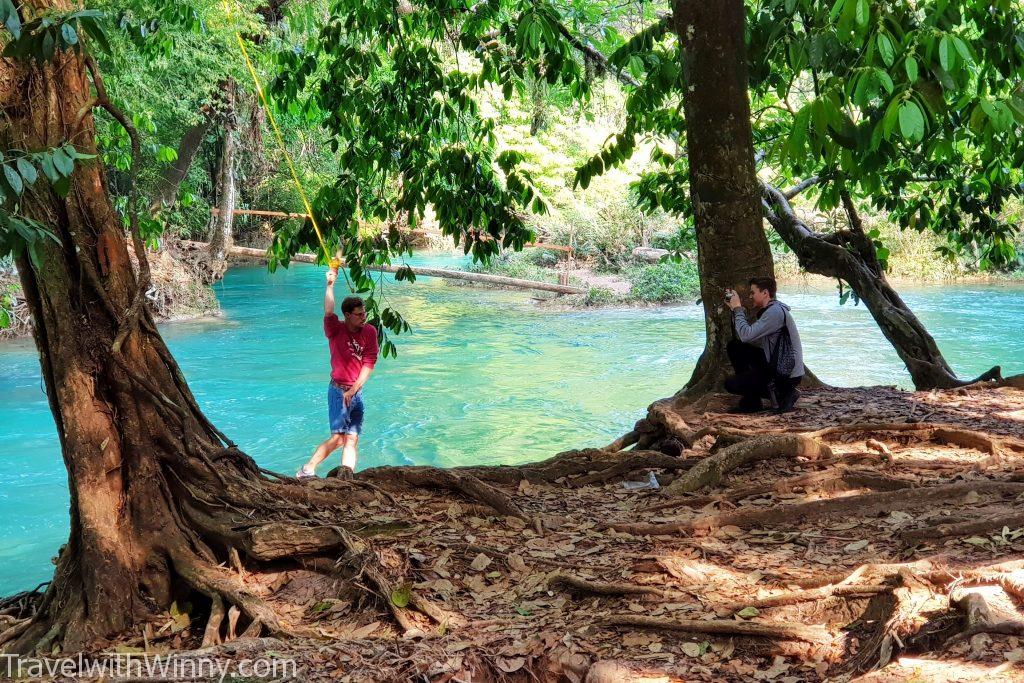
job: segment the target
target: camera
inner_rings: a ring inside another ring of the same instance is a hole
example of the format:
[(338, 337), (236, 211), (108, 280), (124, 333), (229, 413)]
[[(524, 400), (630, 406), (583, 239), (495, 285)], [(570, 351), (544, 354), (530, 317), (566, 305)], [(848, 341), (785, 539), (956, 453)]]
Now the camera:
[(730, 300), (736, 293), (734, 290), (730, 289), (726, 289), (724, 295), (724, 299), (723, 299), (727, 304)]

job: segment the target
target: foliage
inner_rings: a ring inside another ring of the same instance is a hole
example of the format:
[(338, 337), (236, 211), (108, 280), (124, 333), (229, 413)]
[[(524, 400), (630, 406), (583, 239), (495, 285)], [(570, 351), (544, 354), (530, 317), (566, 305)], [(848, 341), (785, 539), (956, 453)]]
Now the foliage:
[(546, 282), (557, 282), (557, 274), (555, 270), (548, 266), (536, 263), (543, 255), (552, 253), (537, 249), (531, 249), (521, 252), (505, 251), (483, 263), (476, 263), (469, 267), (470, 272), (486, 273), (514, 278)]
[[(357, 291), (371, 291), (374, 285), (365, 268), (408, 253), (408, 245), (396, 228), (370, 240), (358, 236), (359, 222), (374, 218), (391, 224), (402, 216), (412, 227), (422, 221), (428, 205), (435, 211), (439, 228), (476, 259), (484, 262), (506, 248), (520, 249), (535, 236), (523, 216), (525, 209), (542, 214), (547, 208), (529, 173), (521, 167), (524, 156), (514, 149), (498, 150), (494, 120), (481, 111), (478, 99), (483, 93), (498, 91), (506, 98), (523, 89), (527, 74), (542, 73), (548, 84), (565, 86), (574, 98), (587, 98), (589, 83), (558, 6), (545, 0), (499, 0), (471, 5), (460, 0), (400, 6), (392, 2), (343, 0), (331, 4), (331, 15), (315, 38), (278, 53), (279, 76), (272, 91), (292, 113), (322, 122), (338, 155), (338, 177), (318, 192), (314, 207), (326, 231), (327, 252), (341, 251)], [(276, 232), (271, 254), (282, 263), (298, 251), (319, 245), (311, 225)], [(405, 324), (395, 313), (396, 326), (386, 326), (395, 333)], [(375, 315), (377, 303), (373, 297), (367, 302), (368, 312)]]
[(676, 262), (667, 260), (654, 264), (649, 264), (627, 268), (625, 274), (631, 285), (630, 297), (634, 299), (650, 302), (662, 302), (677, 301), (692, 297), (699, 292), (699, 276), (696, 263), (692, 261)]
[[(812, 174), (821, 177), (816, 204), (823, 210), (837, 206), (843, 193), (866, 198), (905, 228), (936, 231), (946, 239), (945, 254), (977, 252), (979, 267), (1001, 267), (1015, 262), (1014, 226), (1000, 219), (1006, 200), (1021, 194), (1023, 147), (1019, 142), (1024, 106), (1019, 89), (1024, 57), (1024, 7), (1010, 0), (870, 3), (865, 0), (757, 0), (748, 3), (749, 48), (755, 141), (783, 182)], [(638, 136), (678, 143), (686, 133), (679, 107), (682, 84), (678, 43), (664, 20), (636, 35), (610, 58), (643, 73), (645, 78), (627, 99), (627, 119), (620, 133), (578, 170), (577, 181), (584, 186), (595, 176), (631, 156)], [(661, 145), (651, 156), (663, 169), (646, 173), (636, 186), (642, 206), (689, 217), (686, 159)]]
[(15, 321), (15, 315), (16, 297), (19, 290), (18, 286), (13, 283), (0, 282), (0, 330), (11, 328)]
[(33, 245), (40, 239), (57, 239), (43, 224), (19, 214), (19, 206), (24, 195), (41, 179), (49, 182), (56, 192), (65, 196), (70, 188), (70, 177), (77, 161), (92, 159), (93, 155), (79, 153), (71, 143), (66, 143), (58, 147), (33, 152), (14, 149), (0, 151), (0, 257), (19, 256), (27, 249), (34, 262), (38, 259)]

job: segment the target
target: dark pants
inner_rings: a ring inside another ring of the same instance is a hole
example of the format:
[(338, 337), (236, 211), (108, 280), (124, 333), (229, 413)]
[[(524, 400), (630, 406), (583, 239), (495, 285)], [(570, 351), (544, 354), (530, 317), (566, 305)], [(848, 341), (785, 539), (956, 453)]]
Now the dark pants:
[[(739, 408), (752, 410), (761, 409), (763, 398), (772, 398), (769, 394), (769, 387), (772, 377), (763, 349), (734, 339), (727, 344), (727, 354), (736, 374), (725, 380), (725, 388), (730, 393), (741, 396)], [(775, 383), (775, 395), (774, 400), (781, 403), (797, 387), (802, 377), (794, 378), (776, 378)]]

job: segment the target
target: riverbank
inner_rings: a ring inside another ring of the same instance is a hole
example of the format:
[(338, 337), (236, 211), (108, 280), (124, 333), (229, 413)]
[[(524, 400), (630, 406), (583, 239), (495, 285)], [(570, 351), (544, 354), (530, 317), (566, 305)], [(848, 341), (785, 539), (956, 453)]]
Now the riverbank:
[[(499, 500), (405, 484), (392, 468), (359, 472), (354, 482), (317, 479), (306, 486), (324, 496), (346, 496), (353, 517), (364, 516), (390, 532), (365, 539), (359, 566), (333, 565), (330, 577), (313, 562), (220, 569), (225, 582), (238, 582), (279, 616), (283, 632), (269, 638), (230, 638), (226, 644), (197, 649), (209, 632), (207, 607), (190, 604), (114, 644), (117, 650), (228, 662), (261, 658), (290, 662), (302, 680), (404, 680), (413, 676), (477, 681), (838, 680), (878, 668), (875, 680), (1018, 679), (1015, 663), (1021, 662), (1019, 601), (1024, 532), (1013, 498), (1024, 491), (1018, 468), (1024, 452), (1024, 391), (986, 387), (919, 393), (874, 387), (807, 391), (797, 411), (785, 416), (736, 416), (725, 413), (730, 399), (713, 396), (692, 405), (660, 406), (647, 415), (645, 450), (587, 449), (519, 468), (460, 468), (500, 491), (503, 513), (491, 507)], [(779, 444), (721, 478), (702, 476), (711, 460), (725, 461), (759, 439)], [(354, 576), (370, 570), (397, 587), (383, 597), (366, 589)], [(662, 488), (626, 490), (623, 481), (647, 481), (652, 473)]]
[[(203, 283), (201, 277), (189, 263), (175, 257), (171, 251), (164, 249), (148, 253), (153, 285), (147, 293), (150, 309), (157, 322), (176, 322), (218, 317), (222, 314), (216, 295), (211, 288)], [(0, 342), (29, 337), (32, 329), (31, 317), (16, 273), (13, 269), (0, 274), (0, 318), (9, 324), (0, 324)]]

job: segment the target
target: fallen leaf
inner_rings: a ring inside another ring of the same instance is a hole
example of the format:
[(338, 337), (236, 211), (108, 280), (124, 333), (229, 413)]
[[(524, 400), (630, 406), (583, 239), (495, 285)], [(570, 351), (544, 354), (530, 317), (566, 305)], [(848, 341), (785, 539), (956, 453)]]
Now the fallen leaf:
[(1018, 648), (1013, 649), (1004, 653), (1004, 658), (1008, 661), (1014, 663), (1024, 661), (1024, 649)]
[(526, 657), (520, 657), (508, 658), (498, 657), (496, 661), (499, 668), (506, 673), (513, 673), (519, 670), (526, 664)]
[(699, 657), (702, 653), (702, 648), (700, 644), (691, 642), (684, 642), (681, 647), (682, 651), (689, 657)]
[(402, 608), (407, 607), (411, 600), (411, 584), (403, 584), (393, 590), (390, 597), (392, 603), (397, 607)]
[(759, 614), (759, 610), (752, 606), (748, 606), (737, 612), (736, 615), (742, 618), (748, 619), (756, 616)]
[(373, 633), (380, 627), (381, 623), (380, 621), (375, 621), (353, 631), (349, 634), (349, 638), (354, 639), (361, 639), (366, 637)]
[(481, 571), (489, 566), (492, 562), (490, 558), (484, 553), (479, 553), (476, 557), (471, 564), (471, 568), (477, 571)]
[(849, 552), (853, 552), (861, 550), (867, 547), (869, 543), (869, 541), (865, 539), (865, 540), (856, 541), (849, 544), (844, 547), (844, 551)]
[(512, 570), (518, 573), (526, 573), (528, 569), (523, 559), (519, 554), (511, 553), (507, 556), (508, 564)]
[(623, 637), (622, 644), (627, 647), (645, 646), (651, 643), (652, 639), (648, 634), (637, 632), (630, 632)]
[(975, 503), (980, 499), (980, 495), (976, 491), (972, 490), (965, 495), (963, 499), (965, 503)]

